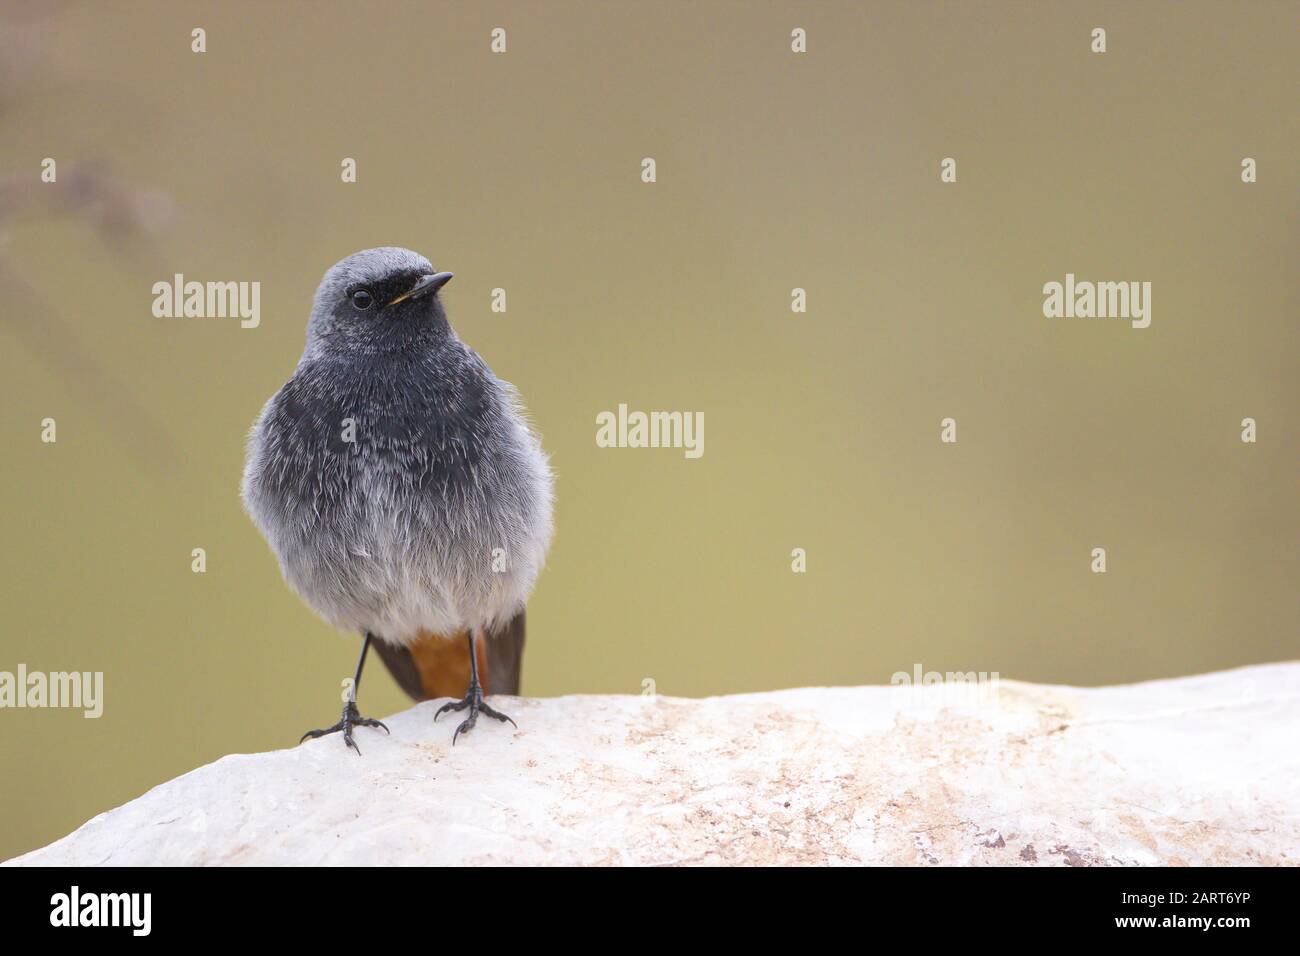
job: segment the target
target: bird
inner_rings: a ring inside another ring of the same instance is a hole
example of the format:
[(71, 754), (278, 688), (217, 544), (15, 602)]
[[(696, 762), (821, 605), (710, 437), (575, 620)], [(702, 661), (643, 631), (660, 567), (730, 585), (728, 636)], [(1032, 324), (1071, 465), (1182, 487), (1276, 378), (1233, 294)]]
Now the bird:
[(350, 254), (326, 271), (315, 293), (302, 355), (290, 380), (267, 401), (249, 433), (241, 490), (244, 507), (275, 553), (287, 585), (331, 626), (361, 635), (360, 657), (337, 724), (305, 733), (300, 741), (341, 731), (346, 745), (360, 754), (353, 732), (356, 727), (389, 728), (361, 714), (355, 700), (367, 654), (372, 645), (400, 687), (416, 701), (452, 697), (434, 714), (468, 711), (451, 740), (473, 729), (480, 714), (518, 726), (484, 699), (486, 694), (518, 694), (525, 634), (525, 606), (541, 571), (553, 535), (553, 473), (515, 387), (499, 378), (450, 325), (440, 292), (454, 276), (407, 248), (381, 247)]

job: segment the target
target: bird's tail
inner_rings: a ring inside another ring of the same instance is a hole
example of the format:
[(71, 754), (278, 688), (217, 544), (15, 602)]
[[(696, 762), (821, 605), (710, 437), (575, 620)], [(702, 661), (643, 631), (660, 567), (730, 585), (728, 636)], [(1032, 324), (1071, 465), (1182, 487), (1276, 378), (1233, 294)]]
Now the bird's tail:
[[(394, 645), (382, 640), (374, 641), (373, 646), (398, 685), (415, 701), (447, 697), (460, 698), (466, 693), (471, 676), (467, 636), (465, 632), (447, 635), (425, 632), (410, 646)], [(520, 688), (525, 632), (525, 613), (522, 609), (507, 625), (493, 632), (484, 633), (477, 643), (479, 677), (485, 693), (517, 695)]]

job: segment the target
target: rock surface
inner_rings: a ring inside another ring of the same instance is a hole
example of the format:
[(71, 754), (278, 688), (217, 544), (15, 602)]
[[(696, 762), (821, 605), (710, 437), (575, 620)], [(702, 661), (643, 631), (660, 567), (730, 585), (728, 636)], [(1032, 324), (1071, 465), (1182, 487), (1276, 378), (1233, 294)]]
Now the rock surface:
[(229, 756), (168, 782), (93, 820), (65, 838), (9, 864), (973, 864), (977, 865), (1294, 864), (1300, 862), (1300, 663), (1290, 663), (1096, 690), (1002, 682), (972, 691), (952, 686), (803, 689), (708, 699), (579, 696), (550, 699), (500, 699), (521, 729), (485, 720), (451, 749), (455, 719), (431, 723), (435, 704), (424, 703), (386, 720), (393, 736), (362, 728), (360, 759), (336, 735), (278, 752)]

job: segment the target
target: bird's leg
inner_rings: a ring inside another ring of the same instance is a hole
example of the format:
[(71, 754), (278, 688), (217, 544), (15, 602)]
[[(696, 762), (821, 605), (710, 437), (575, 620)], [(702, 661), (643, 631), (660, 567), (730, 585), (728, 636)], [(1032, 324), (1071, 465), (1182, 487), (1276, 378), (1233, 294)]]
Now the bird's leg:
[(453, 736), (453, 747), (460, 732), (467, 732), (474, 727), (480, 712), (503, 722), (508, 722), (517, 727), (513, 719), (489, 706), (485, 701), (478, 674), (475, 633), (471, 627), (467, 635), (469, 647), (471, 675), (466, 695), (462, 700), (450, 702), (439, 708), (434, 717), (435, 722), (445, 712), (469, 709), (469, 715), (458, 727)]
[(365, 660), (372, 638), (372, 633), (366, 632), (364, 639), (354, 678), (344, 705), (340, 721), (331, 727), (309, 731), (300, 739), (300, 743), (309, 738), (315, 738), (342, 731), (346, 746), (352, 748), (360, 755), (361, 753), (352, 736), (353, 727), (363, 726), (383, 728), (387, 734), (389, 729), (380, 721), (361, 716), (356, 705), (356, 695), (359, 685)]

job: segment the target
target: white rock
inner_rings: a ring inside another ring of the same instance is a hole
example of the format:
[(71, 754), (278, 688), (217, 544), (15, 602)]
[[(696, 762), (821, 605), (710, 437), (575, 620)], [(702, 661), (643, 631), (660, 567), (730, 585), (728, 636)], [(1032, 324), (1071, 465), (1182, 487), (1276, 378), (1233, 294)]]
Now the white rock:
[(359, 758), (336, 735), (280, 752), (228, 756), (167, 783), (10, 864), (790, 864), (1300, 864), (1300, 663), (1288, 663), (1098, 690), (1004, 682), (975, 700), (942, 686), (805, 689), (706, 699), (591, 696), (492, 700), (520, 723), (520, 731), (487, 719), (451, 749), (455, 718), (432, 723), (434, 703), (422, 704), (386, 720), (393, 733), (361, 728)]

